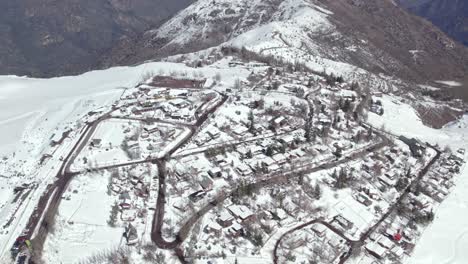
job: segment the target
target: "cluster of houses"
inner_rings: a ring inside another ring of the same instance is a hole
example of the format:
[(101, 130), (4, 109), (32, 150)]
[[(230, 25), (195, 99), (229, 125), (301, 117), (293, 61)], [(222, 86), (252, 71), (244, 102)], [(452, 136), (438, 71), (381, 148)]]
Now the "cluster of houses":
[(147, 83), (138, 85), (136, 89), (127, 93), (124, 98), (129, 103), (120, 107), (120, 113), (126, 116), (132, 114), (137, 116), (142, 115), (149, 117), (171, 119), (187, 122), (193, 122), (196, 118), (202, 108), (207, 104), (206, 100), (216, 97), (216, 92), (211, 90), (203, 90), (206, 80), (204, 79), (192, 79), (176, 78), (168, 76), (157, 76)]
[[(299, 143), (303, 140), (300, 135), (289, 134), (275, 139), (259, 139), (256, 143), (239, 145), (236, 150), (242, 162), (240, 163), (234, 168), (237, 173), (242, 176), (248, 176), (258, 172), (269, 173), (273, 173), (279, 171), (282, 166), (291, 161), (298, 158), (304, 157), (306, 153), (303, 148), (298, 148)], [(222, 154), (215, 157), (214, 162), (218, 166), (222, 168), (230, 164)]]
[(237, 237), (244, 234), (244, 226), (254, 220), (256, 216), (248, 207), (244, 205), (239, 205), (233, 204), (224, 208), (223, 208), (214, 221), (210, 221), (204, 228), (204, 232), (209, 233), (213, 233), (220, 236), (224, 229), (227, 236), (233, 237)]
[(414, 229), (410, 227), (408, 218), (404, 216), (395, 216), (397, 217), (385, 219), (378, 231), (372, 232), (367, 240), (366, 239), (365, 249), (368, 254), (379, 260), (383, 260), (390, 257), (394, 259), (402, 260), (404, 257), (409, 255), (414, 249), (418, 233)]
[(135, 221), (137, 217), (143, 218), (146, 210), (141, 206), (141, 200), (145, 200), (148, 199), (151, 191), (148, 177), (151, 177), (140, 169), (139, 170), (135, 167), (127, 171), (122, 171), (119, 173), (114, 172), (111, 177), (108, 187), (111, 194), (118, 195), (118, 203), (120, 215), (120, 219), (124, 222), (129, 223)]
[(460, 168), (464, 162), (463, 158), (459, 155), (453, 154), (448, 157), (444, 159), (439, 163), (440, 165), (436, 170), (430, 171), (425, 179), (420, 183), (421, 192), (434, 200), (438, 202), (442, 202), (449, 193), (450, 189), (454, 186), (454, 174), (460, 172)]
[[(435, 169), (428, 172), (419, 184), (420, 193), (409, 193), (403, 202), (402, 206), (405, 206), (409, 212), (418, 212), (426, 215), (432, 213), (437, 202), (442, 202), (449, 193), (450, 188), (454, 186), (453, 178), (455, 173), (459, 173), (459, 168), (464, 162), (461, 156), (465, 151), (461, 149), (455, 154), (449, 156), (436, 163)], [(398, 216), (386, 219), (379, 230), (384, 230), (372, 233), (365, 245), (366, 252), (377, 259), (382, 260), (391, 257), (395, 259), (402, 259), (413, 252), (417, 238), (419, 234), (416, 226), (410, 224), (410, 215), (396, 215)]]

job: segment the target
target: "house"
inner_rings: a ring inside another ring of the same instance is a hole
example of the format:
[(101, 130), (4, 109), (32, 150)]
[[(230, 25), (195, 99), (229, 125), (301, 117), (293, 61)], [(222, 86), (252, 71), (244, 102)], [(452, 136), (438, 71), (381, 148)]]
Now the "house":
[(95, 139), (92, 139), (90, 145), (93, 147), (100, 148), (101, 146), (102, 140), (97, 138), (93, 138)]
[(272, 158), (278, 165), (282, 165), (286, 163), (287, 161), (287, 159), (285, 155), (281, 153), (278, 153), (274, 155), (273, 154)]
[(169, 90), (169, 96), (174, 97), (187, 97), (188, 95), (188, 91), (184, 89), (173, 89)]
[(318, 235), (316, 236), (323, 237), (324, 237), (326, 233), (327, 228), (326, 226), (322, 224), (316, 224), (318, 223), (314, 224), (313, 224), (311, 228), (312, 231)]
[(385, 257), (387, 250), (379, 244), (374, 242), (373, 242), (366, 245), (365, 248), (370, 254), (378, 259), (382, 259)]
[(205, 192), (207, 192), (211, 190), (212, 190), (213, 186), (213, 180), (212, 180), (208, 177), (207, 176), (203, 176), (201, 182), (200, 180), (200, 185)]
[(296, 141), (297, 141), (295, 136), (291, 135), (288, 135), (282, 138), (278, 139), (279, 142), (285, 146), (290, 147), (294, 147), (296, 145)]
[(242, 234), (243, 230), (242, 226), (238, 223), (236, 222), (232, 224), (232, 225), (228, 230), (228, 234), (233, 237), (237, 237)]
[(136, 216), (136, 210), (134, 209), (128, 209), (126, 210), (122, 210), (121, 216), (121, 220), (127, 222), (131, 222), (135, 220)]
[(323, 125), (324, 126), (330, 126), (332, 122), (331, 118), (323, 114), (319, 114), (319, 116), (318, 120), (319, 124)]
[(216, 167), (214, 168), (210, 168), (212, 169), (208, 170), (208, 174), (213, 178), (220, 177), (222, 177), (222, 172), (220, 168)]
[(213, 139), (219, 138), (220, 134), (220, 132), (217, 128), (213, 127), (212, 126), (210, 130), (209, 128), (207, 132), (205, 133), (209, 134), (207, 135)]
[(228, 209), (234, 217), (244, 222), (250, 220), (254, 215), (250, 209), (244, 205), (232, 205), (228, 207)]
[(336, 249), (340, 249), (342, 246), (342, 241), (335, 236), (332, 236), (327, 242), (332, 248)]
[(255, 145), (251, 147), (250, 150), (251, 154), (254, 156), (259, 155), (263, 153), (264, 149), (262, 146)]
[(170, 100), (169, 103), (174, 106), (178, 108), (183, 108), (189, 105), (188, 101), (180, 98), (178, 98), (176, 99)]
[(244, 126), (239, 126), (235, 127), (232, 131), (235, 135), (239, 136), (243, 136), (244, 134), (248, 132), (248, 128), (247, 128)]
[(397, 179), (396, 178), (392, 179), (386, 174), (384, 175), (383, 175), (379, 177), (378, 176), (379, 181), (386, 185), (386, 186), (391, 187), (395, 186), (397, 182)]
[(243, 163), (239, 164), (236, 168), (237, 172), (239, 172), (240, 175), (245, 176), (250, 175), (252, 172), (251, 168), (245, 164)]
[(441, 202), (445, 199), (446, 195), (442, 194), (444, 193), (438, 192), (436, 192), (432, 194), (431, 197), (436, 201), (440, 203)]
[(219, 154), (221, 155), (218, 155), (215, 157), (216, 161), (217, 164), (221, 166), (227, 165), (228, 163), (227, 159), (223, 155)]
[(389, 251), (395, 256), (400, 259), (402, 258), (405, 252), (404, 251), (401, 247), (397, 246), (396, 246)]
[(274, 216), (276, 216), (277, 220), (280, 220), (281, 221), (287, 218), (288, 216), (288, 215), (285, 210), (281, 208), (277, 208), (275, 214), (274, 212)]
[(383, 247), (387, 249), (390, 249), (394, 247), (395, 243), (389, 238), (385, 236), (382, 236), (378, 241), (377, 239), (377, 243), (381, 245)]
[(214, 234), (219, 235), (221, 234), (222, 226), (218, 224), (218, 223), (214, 221), (211, 221), (205, 226), (204, 231), (206, 233), (216, 233)]
[(299, 149), (295, 149), (290, 152), (291, 156), (294, 156), (300, 158), (305, 156), (306, 154), (303, 150)]
[(275, 128), (277, 128), (283, 126), (287, 123), (287, 119), (283, 116), (278, 116), (280, 117), (275, 117), (270, 120), (270, 125)]
[(261, 164), (265, 172), (269, 173), (278, 171), (280, 168), (274, 159), (270, 157), (264, 157), (266, 158), (262, 159)]
[(244, 146), (239, 146), (241, 147), (237, 147), (236, 151), (240, 154), (241, 158), (244, 159), (248, 158), (249, 154), (251, 154), (250, 151), (250, 149)]
[(116, 184), (113, 184), (107, 188), (111, 188), (109, 189), (116, 194), (119, 194), (121, 192), (122, 188), (122, 187)]
[(370, 206), (372, 203), (372, 201), (367, 197), (361, 193), (359, 193), (354, 196), (355, 200), (362, 204), (366, 206)]
[(228, 227), (231, 226), (234, 220), (234, 218), (228, 211), (224, 210), (220, 213), (220, 214), (217, 220), (217, 221), (220, 225), (224, 227)]
[(353, 223), (348, 220), (341, 215), (338, 215), (334, 217), (333, 222), (335, 222), (340, 226), (345, 229), (351, 229), (353, 227)]
[(420, 209), (423, 209), (428, 207), (431, 205), (431, 201), (430, 200), (427, 196), (423, 195), (415, 196), (413, 194), (411, 203)]

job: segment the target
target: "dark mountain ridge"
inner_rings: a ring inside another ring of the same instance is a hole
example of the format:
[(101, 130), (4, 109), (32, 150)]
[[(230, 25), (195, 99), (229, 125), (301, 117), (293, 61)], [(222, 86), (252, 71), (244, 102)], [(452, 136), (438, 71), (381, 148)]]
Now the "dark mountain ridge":
[(468, 1), (464, 0), (399, 0), (400, 4), (406, 8), (411, 12), (427, 19), (437, 26), (454, 39), (468, 46)]
[(0, 74), (28, 75), (41, 77), (81, 73), (98, 67), (98, 62), (102, 54), (124, 39), (133, 39), (149, 28), (156, 27), (172, 16), (176, 12), (190, 4), (193, 0), (1, 0), (0, 5)]

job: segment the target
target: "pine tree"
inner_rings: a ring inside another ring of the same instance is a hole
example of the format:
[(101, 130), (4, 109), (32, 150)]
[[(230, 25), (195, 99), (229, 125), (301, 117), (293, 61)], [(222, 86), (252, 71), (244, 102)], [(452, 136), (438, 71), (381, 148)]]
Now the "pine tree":
[(268, 146), (266, 150), (266, 151), (265, 155), (270, 157), (273, 156), (274, 152), (273, 148), (272, 146)]
[(112, 206), (111, 209), (109, 218), (108, 222), (107, 222), (109, 226), (114, 227), (116, 226), (117, 220), (118, 215), (119, 207), (116, 201)]
[(249, 118), (248, 116), (249, 122), (249, 132), (253, 134), (255, 134), (254, 119), (254, 115), (252, 109), (249, 113)]
[(314, 198), (318, 200), (321, 198), (322, 193), (320, 185), (317, 183), (314, 187)]
[(305, 135), (304, 135), (307, 141), (307, 142), (311, 142), (315, 140), (313, 131), (313, 120), (314, 110), (312, 106), (313, 105), (310, 105), (310, 109), (308, 114), (307, 119), (305, 123)]

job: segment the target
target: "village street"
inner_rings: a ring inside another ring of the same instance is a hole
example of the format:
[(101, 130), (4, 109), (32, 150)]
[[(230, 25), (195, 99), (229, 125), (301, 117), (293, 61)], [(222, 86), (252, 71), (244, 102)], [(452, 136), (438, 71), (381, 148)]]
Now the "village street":
[(351, 255), (353, 251), (357, 250), (363, 246), (365, 240), (389, 217), (391, 213), (395, 211), (398, 206), (402, 201), (421, 180), (426, 174), (434, 163), (440, 158), (441, 152), (434, 147), (430, 146), (432, 148), (438, 153), (429, 161), (427, 165), (418, 172), (418, 176), (416, 178), (405, 190), (400, 196), (394, 204), (392, 204), (385, 214), (372, 226), (364, 233), (361, 236), (359, 240), (353, 240), (349, 238), (339, 230), (338, 230), (329, 223), (324, 221), (321, 219), (315, 219), (294, 228), (282, 234), (275, 244), (273, 252), (273, 260), (274, 264), (278, 264), (278, 249), (280, 246), (282, 239), (288, 235), (302, 229), (318, 223), (323, 225), (346, 240), (350, 247), (348, 251), (344, 254), (340, 256), (340, 260), (339, 263), (342, 264), (346, 262)]

